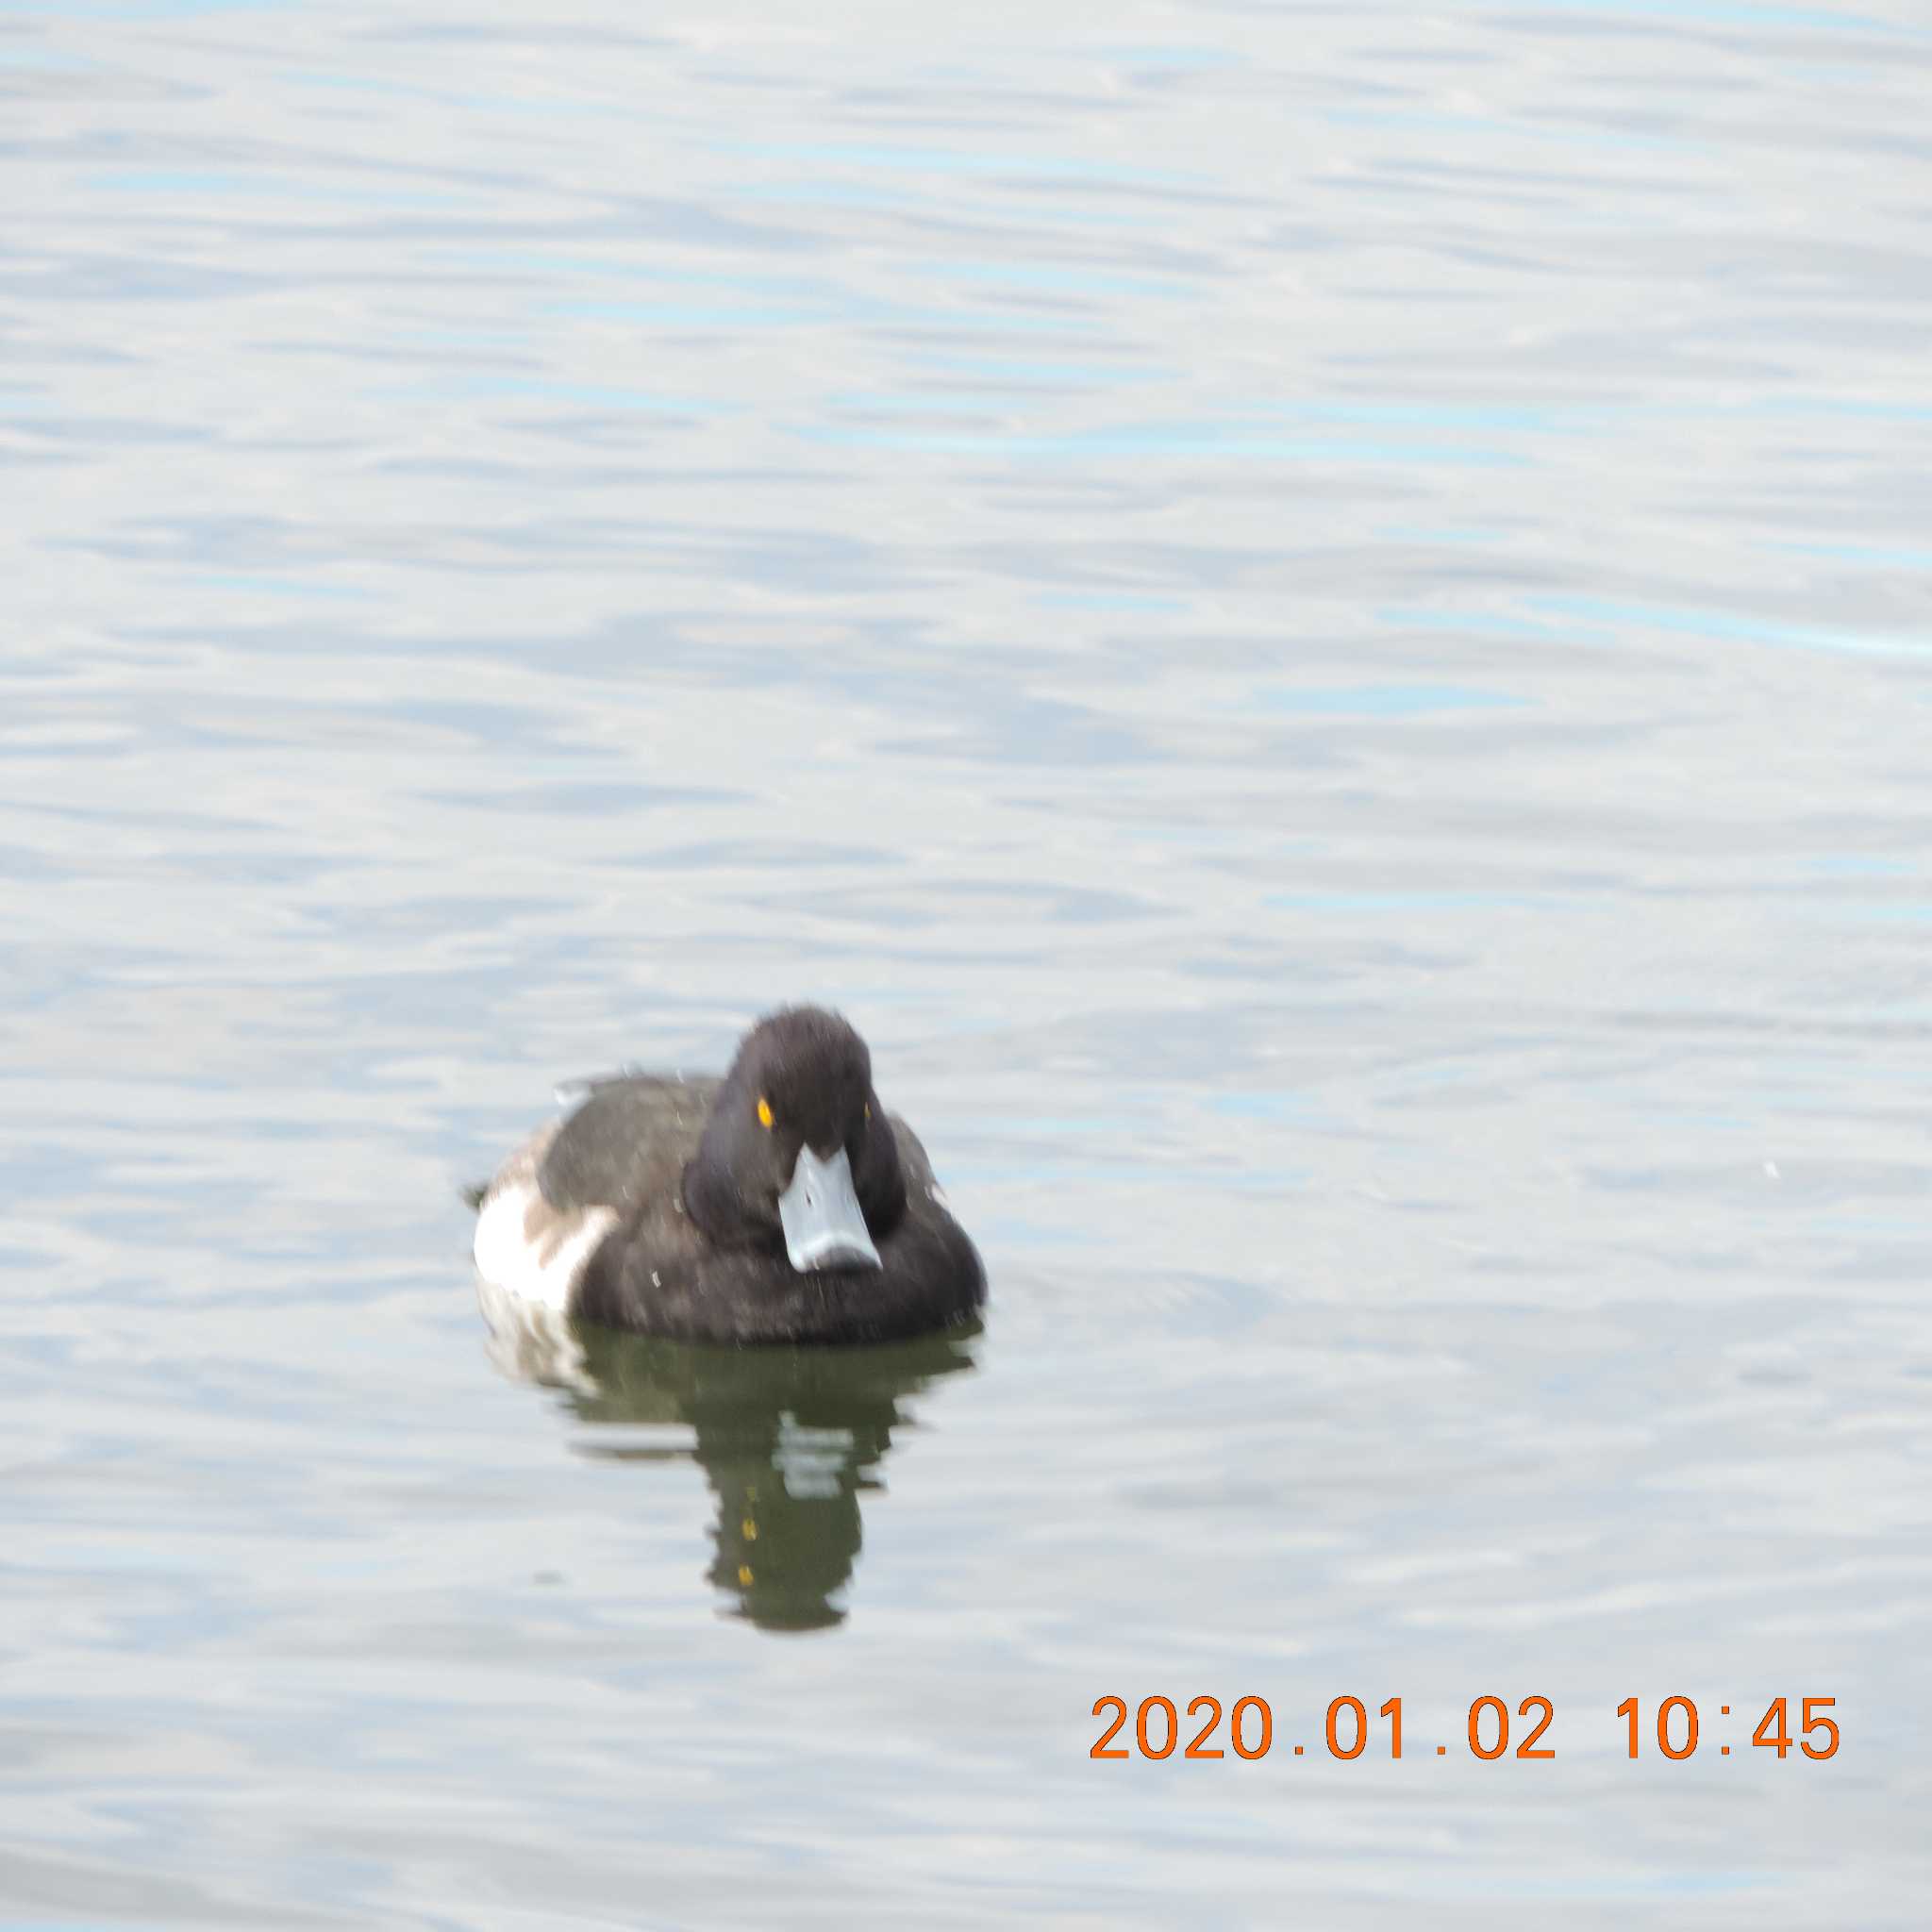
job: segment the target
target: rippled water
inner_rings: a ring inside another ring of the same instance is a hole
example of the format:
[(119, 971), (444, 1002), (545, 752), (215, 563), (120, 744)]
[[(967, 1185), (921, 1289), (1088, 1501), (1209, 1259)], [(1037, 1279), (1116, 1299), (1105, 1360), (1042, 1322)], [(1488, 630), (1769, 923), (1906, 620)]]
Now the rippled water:
[[(1276, 1924), (1908, 1926), (1924, 1923), (1932, 1548), (1927, 1090), (1932, 1080), (1932, 24), (1922, 7), (1720, 4), (907, 9), (308, 7), (50, 2), (0, 8), (1, 877), (0, 1924), (65, 1926)], [(458, 1191), (547, 1110), (554, 1081), (622, 1062), (716, 1068), (751, 1014), (797, 996), (840, 1003), (871, 1038), (882, 1092), (918, 1124), (993, 1281), (985, 1333), (874, 1357), (735, 1359), (603, 1341), (575, 1388), (507, 1380), (485, 1357)], [(1093, 1762), (1103, 1694), (1270, 1700), (1265, 1760)], [(1555, 1759), (1479, 1761), (1463, 1738), (1472, 1699), (1553, 1699)], [(1821, 1763), (1748, 1743), (1772, 1698), (1834, 1697), (1843, 1745)], [(1667, 1695), (1698, 1700), (1700, 1750), (1670, 1763), (1648, 1728)], [(1330, 1757), (1323, 1715), (1344, 1693), (1373, 1713), (1369, 1751)], [(1374, 1709), (1405, 1699), (1402, 1760)]]

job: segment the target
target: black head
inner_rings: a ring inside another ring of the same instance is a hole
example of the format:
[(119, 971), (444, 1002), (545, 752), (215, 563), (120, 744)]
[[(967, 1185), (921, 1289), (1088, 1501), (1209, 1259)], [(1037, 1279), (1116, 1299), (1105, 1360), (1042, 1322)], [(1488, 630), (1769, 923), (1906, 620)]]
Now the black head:
[(823, 1162), (844, 1157), (866, 1228), (874, 1243), (890, 1234), (904, 1213), (907, 1196), (893, 1136), (872, 1085), (870, 1055), (861, 1038), (842, 1018), (823, 1008), (805, 1007), (780, 1010), (759, 1021), (742, 1041), (708, 1119), (697, 1153), (684, 1172), (683, 1190), (687, 1211), (711, 1241), (722, 1246), (754, 1246), (787, 1253), (787, 1231), (781, 1222), (780, 1200), (793, 1185), (802, 1148)]

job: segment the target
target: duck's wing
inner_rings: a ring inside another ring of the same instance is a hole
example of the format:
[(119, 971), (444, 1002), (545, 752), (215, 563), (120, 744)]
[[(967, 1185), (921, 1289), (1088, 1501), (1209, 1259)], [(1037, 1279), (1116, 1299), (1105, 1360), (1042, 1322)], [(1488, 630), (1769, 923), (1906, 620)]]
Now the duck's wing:
[(678, 1187), (685, 1164), (695, 1151), (719, 1080), (688, 1080), (676, 1075), (628, 1074), (599, 1080), (578, 1108), (560, 1125), (541, 1158), (536, 1175), (543, 1198), (559, 1210), (603, 1205), (627, 1213), (642, 1203)]

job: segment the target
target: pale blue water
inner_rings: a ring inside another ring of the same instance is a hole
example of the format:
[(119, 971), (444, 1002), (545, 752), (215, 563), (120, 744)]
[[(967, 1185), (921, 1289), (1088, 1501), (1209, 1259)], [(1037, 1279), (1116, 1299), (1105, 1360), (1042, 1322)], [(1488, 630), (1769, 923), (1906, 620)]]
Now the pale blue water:
[[(8, 1926), (1623, 1925), (1918, 1927), (1925, 1919), (1932, 1427), (1927, 1199), (1932, 973), (1932, 18), (1906, 4), (1077, 9), (719, 7), (666, 17), (577, 8), (59, 4), (0, 7), (0, 1924)], [(554, 1082), (624, 1062), (712, 1069), (756, 1011), (802, 996), (839, 1003), (871, 1039), (882, 1093), (917, 1124), (993, 1282), (983, 1336), (860, 1362), (601, 1350), (575, 1391), (507, 1381), (485, 1357), (457, 1192), (547, 1110)], [(1104, 1694), (1271, 1701), (1264, 1760), (1093, 1762)], [(1470, 1703), (1550, 1697), (1552, 1760), (1471, 1756)], [(1772, 1698), (1833, 1697), (1843, 1744), (1824, 1763), (1747, 1741)], [(1697, 1699), (1700, 1749), (1672, 1764), (1649, 1728), (1668, 1695)], [(1345, 1693), (1373, 1713), (1363, 1757), (1331, 1758), (1323, 1716)], [(1405, 1757), (1373, 1712), (1403, 1697)]]

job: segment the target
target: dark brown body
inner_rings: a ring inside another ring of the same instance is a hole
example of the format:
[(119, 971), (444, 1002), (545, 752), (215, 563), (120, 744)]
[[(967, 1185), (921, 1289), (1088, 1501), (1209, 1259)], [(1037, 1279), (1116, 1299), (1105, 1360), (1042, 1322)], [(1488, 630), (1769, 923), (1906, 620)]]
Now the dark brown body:
[(543, 1198), (558, 1211), (606, 1205), (622, 1217), (589, 1259), (571, 1301), (571, 1313), (585, 1321), (672, 1339), (720, 1343), (851, 1343), (900, 1340), (942, 1329), (974, 1314), (984, 1299), (984, 1273), (971, 1241), (941, 1203), (924, 1148), (901, 1119), (887, 1116), (905, 1182), (905, 1211), (891, 1227), (872, 1229), (882, 1267), (804, 1273), (793, 1270), (779, 1243), (733, 1246), (715, 1241), (694, 1224), (686, 1207), (683, 1180), (723, 1082), (637, 1076), (601, 1084), (545, 1149), (537, 1175)]

